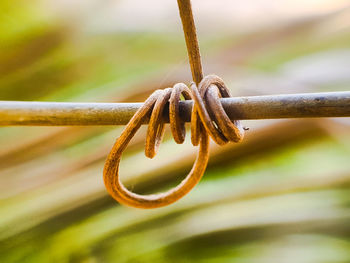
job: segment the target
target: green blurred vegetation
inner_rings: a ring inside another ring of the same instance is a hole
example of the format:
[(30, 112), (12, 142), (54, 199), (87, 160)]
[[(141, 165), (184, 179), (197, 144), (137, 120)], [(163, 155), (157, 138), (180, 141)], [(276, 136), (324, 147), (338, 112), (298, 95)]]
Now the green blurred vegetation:
[[(303, 262), (307, 263), (350, 262), (350, 161), (350, 122), (346, 119), (316, 120), (251, 121), (244, 123), (251, 128), (244, 142), (219, 148), (213, 144), (210, 165), (202, 181), (188, 196), (171, 206), (149, 211), (138, 210), (119, 206), (107, 195), (102, 182), (103, 163), (116, 137), (120, 134), (122, 127), (2, 127), (0, 131), (0, 262), (248, 262)], [(183, 35), (170, 32), (131, 32), (87, 33), (68, 19), (63, 19), (47, 9), (44, 1), (2, 0), (0, 6), (0, 100), (79, 101), (141, 101), (155, 89), (168, 87), (178, 81), (189, 82), (190, 76)], [(349, 9), (345, 8), (337, 12), (293, 20), (271, 28), (237, 34), (200, 34), (204, 66), (208, 73), (214, 72), (225, 79), (235, 94), (250, 95), (280, 93), (330, 91), (348, 89), (350, 82), (348, 65), (350, 32), (339, 20), (339, 16), (350, 16)], [(188, 141), (182, 146), (176, 146), (168, 132), (159, 154), (152, 162), (143, 156), (144, 128), (133, 141), (122, 162), (123, 179), (135, 192), (146, 193), (162, 191), (179, 182), (190, 168), (196, 150)], [(314, 58), (324, 61), (329, 68), (315, 67)], [(306, 71), (297, 72), (301, 60)]]

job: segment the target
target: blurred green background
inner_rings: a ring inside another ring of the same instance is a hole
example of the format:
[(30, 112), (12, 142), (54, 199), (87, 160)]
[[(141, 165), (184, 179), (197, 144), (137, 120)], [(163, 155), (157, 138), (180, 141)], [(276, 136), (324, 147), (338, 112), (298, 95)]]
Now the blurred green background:
[[(202, 181), (188, 196), (168, 207), (146, 211), (120, 206), (107, 195), (102, 180), (102, 170), (106, 156), (123, 127), (1, 127), (0, 135), (0, 262), (224, 262), (257, 263), (272, 262), (287, 263), (350, 262), (350, 120), (330, 119), (243, 121), (250, 129), (243, 143), (219, 147), (213, 144), (209, 166)], [(45, 0), (0, 0), (0, 100), (108, 102), (143, 101), (153, 90), (170, 86), (177, 82), (189, 83), (191, 78), (176, 0), (85, 0), (63, 1)], [(350, 8), (348, 0), (288, 0), (284, 1), (192, 0), (197, 24), (205, 74), (214, 73), (222, 77), (235, 95), (251, 95), (350, 90)], [(184, 145), (176, 145), (168, 132), (157, 157), (151, 161), (143, 156), (145, 130), (144, 126), (134, 139), (124, 156), (121, 166), (122, 178), (129, 188), (139, 193), (153, 193), (167, 190), (182, 180), (191, 167), (196, 151), (187, 138)]]

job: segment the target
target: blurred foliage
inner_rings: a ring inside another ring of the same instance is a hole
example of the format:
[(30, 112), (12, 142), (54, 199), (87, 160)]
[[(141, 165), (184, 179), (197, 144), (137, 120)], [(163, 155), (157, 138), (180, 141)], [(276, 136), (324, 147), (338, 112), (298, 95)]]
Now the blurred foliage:
[[(133, 209), (119, 206), (107, 195), (102, 182), (103, 163), (112, 144), (121, 131), (122, 127), (2, 127), (0, 133), (0, 262), (267, 262), (350, 262), (350, 161), (350, 123), (348, 119), (324, 119), (318, 120), (249, 121), (245, 124), (251, 128), (244, 143), (219, 148), (213, 144), (210, 164), (202, 182), (184, 199), (168, 207), (147, 211)], [(188, 82), (190, 77), (182, 34), (170, 32), (140, 32), (122, 31), (86, 33), (80, 26), (59, 16), (42, 1), (2, 0), (0, 6), (0, 100), (82, 101), (142, 101), (153, 89), (166, 87), (178, 81)], [(350, 33), (342, 18), (350, 16), (348, 7), (322, 15), (311, 15), (252, 32), (236, 34), (220, 33), (213, 35), (202, 31), (200, 36), (205, 70), (223, 76), (235, 94), (246, 95), (281, 93), (329, 91), (348, 89), (350, 82)], [(143, 150), (145, 130), (143, 129), (133, 141), (122, 162), (123, 180), (134, 190), (141, 193), (158, 192), (169, 188), (181, 180), (190, 167), (196, 151), (187, 140), (184, 145), (176, 146), (168, 132), (158, 157), (151, 161), (144, 159)]]

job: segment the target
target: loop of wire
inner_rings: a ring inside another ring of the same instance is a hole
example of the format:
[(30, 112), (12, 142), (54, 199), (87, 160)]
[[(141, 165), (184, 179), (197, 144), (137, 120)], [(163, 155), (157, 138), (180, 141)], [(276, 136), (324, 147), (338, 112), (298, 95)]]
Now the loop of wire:
[[(242, 140), (244, 135), (244, 130), (239, 121), (231, 121), (225, 112), (220, 101), (220, 97), (230, 97), (230, 93), (221, 79), (215, 75), (210, 75), (203, 78), (198, 87), (193, 82), (190, 86), (191, 90), (184, 83), (179, 83), (170, 88), (153, 92), (140, 109), (135, 114), (129, 122), (118, 139), (116, 141), (106, 161), (103, 176), (105, 185), (110, 195), (118, 202), (125, 205), (145, 209), (161, 207), (173, 203), (188, 193), (201, 179), (206, 169), (209, 157), (209, 135), (217, 144), (222, 145), (230, 141), (234, 142), (238, 142)], [(181, 94), (186, 101), (191, 99), (194, 101), (191, 118), (191, 140), (193, 145), (199, 145), (199, 150), (193, 166), (190, 172), (180, 184), (174, 188), (164, 193), (149, 195), (142, 195), (134, 193), (128, 190), (122, 183), (119, 176), (119, 165), (122, 154), (128, 145), (130, 141), (146, 118), (150, 115), (150, 119), (146, 138), (145, 155), (152, 159), (156, 154), (164, 135), (164, 129), (163, 110), (167, 103), (169, 103), (169, 116), (171, 132), (176, 143), (182, 144), (185, 139), (185, 125), (179, 115), (179, 103)]]

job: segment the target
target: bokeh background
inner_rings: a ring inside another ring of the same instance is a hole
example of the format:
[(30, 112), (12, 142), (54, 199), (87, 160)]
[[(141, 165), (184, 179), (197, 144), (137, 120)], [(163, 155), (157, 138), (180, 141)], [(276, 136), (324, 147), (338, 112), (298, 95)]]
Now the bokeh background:
[[(247, 262), (311, 263), (350, 262), (350, 120), (345, 118), (326, 119), (243, 121), (250, 129), (243, 143), (219, 147), (213, 145), (209, 166), (202, 181), (188, 196), (168, 207), (146, 211), (120, 206), (107, 195), (102, 180), (102, 170), (106, 156), (123, 127), (0, 127), (0, 262)], [(0, 100), (100, 102), (126, 102), (143, 101), (153, 90), (170, 86), (177, 82), (189, 83), (191, 77), (176, 0), (69, 0), (0, 0)], [(239, 0), (193, 0), (205, 74), (214, 73), (222, 77), (235, 95), (252, 95), (350, 90), (350, 6), (348, 0)], [(178, 183), (190, 168), (197, 152), (187, 139), (185, 145), (175, 145), (168, 131), (157, 158), (148, 161), (143, 154), (145, 131), (144, 126), (134, 139), (124, 156), (121, 167), (122, 178), (129, 188), (139, 193), (152, 193), (166, 190)]]

